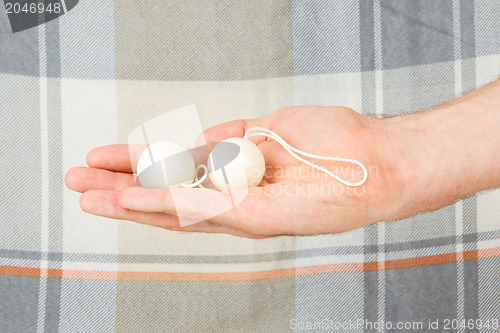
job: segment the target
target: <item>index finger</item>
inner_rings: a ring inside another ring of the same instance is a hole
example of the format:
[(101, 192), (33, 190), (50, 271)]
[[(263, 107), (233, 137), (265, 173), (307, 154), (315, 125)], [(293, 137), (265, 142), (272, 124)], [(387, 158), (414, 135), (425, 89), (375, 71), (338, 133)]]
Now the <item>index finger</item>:
[(137, 165), (138, 159), (142, 152), (146, 149), (147, 145), (140, 145), (114, 144), (112, 145), (103, 146), (92, 149), (87, 155), (86, 161), (89, 167), (108, 170), (117, 172), (132, 173), (133, 171), (133, 165)]

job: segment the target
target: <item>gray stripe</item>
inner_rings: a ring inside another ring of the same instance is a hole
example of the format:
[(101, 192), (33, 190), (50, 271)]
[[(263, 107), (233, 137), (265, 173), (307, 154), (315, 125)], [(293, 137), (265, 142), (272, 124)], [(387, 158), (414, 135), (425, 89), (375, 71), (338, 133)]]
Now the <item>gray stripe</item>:
[[(378, 319), (378, 287), (379, 273), (376, 269), (375, 271), (364, 271), (364, 300), (363, 319), (372, 322), (376, 322)], [(377, 262), (378, 258), (378, 231), (377, 224), (375, 224), (364, 227), (364, 233), (365, 253), (364, 258), (365, 266), (367, 262)]]
[[(94, 262), (105, 263), (110, 263), (117, 262), (117, 255), (103, 254), (95, 254), (73, 253), (49, 252), (46, 259), (53, 263), (58, 262), (62, 262), (64, 257), (64, 261)], [(19, 259), (34, 260), (41, 260), (41, 252), (37, 251), (27, 251), (4, 249), (0, 249), (0, 257), (5, 258)]]
[(35, 251), (24, 251), (16, 250), (4, 249), (0, 249), (0, 257), (5, 258), (19, 259), (36, 260), (40, 260), (41, 258), (41, 252)]
[(359, 2), (360, 24), (360, 40), (361, 62), (361, 72), (372, 71), (375, 69), (375, 62), (374, 27), (374, 11), (373, 7), (374, 5), (372, 1), (366, 1), (362, 0)]
[(109, 263), (114, 263), (118, 262), (118, 255), (110, 254), (97, 254), (75, 253), (64, 253), (64, 261), (90, 262)]
[(12, 276), (0, 275), (0, 332), (35, 332), (37, 321), (37, 310), (39, 287), (39, 280), (27, 277)]
[(62, 262), (63, 260), (63, 253), (61, 252), (49, 252), (47, 256), (47, 260), (54, 263), (55, 262)]
[[(47, 125), (48, 137), (49, 189), (48, 224), (49, 228), (48, 241), (49, 258), (58, 259), (63, 259), (63, 256), (58, 256), (51, 254), (63, 251), (63, 199), (64, 181), (62, 149), (62, 115), (60, 78), (61, 74), (60, 41), (60, 27), (59, 20), (55, 20), (46, 24), (46, 56), (47, 75), (56, 78), (52, 79), (48, 79), (47, 88)], [(57, 332), (59, 326), (61, 297), (62, 279), (49, 279), (47, 282), (47, 297), (45, 311), (45, 332)], [(60, 264), (58, 268), (63, 268)]]
[[(478, 280), (478, 259), (474, 260), (468, 260), (464, 262), (464, 279), (465, 283), (464, 288), (464, 318), (469, 319), (478, 319), (479, 315)], [(469, 238), (470, 242), (464, 245), (464, 249), (469, 251), (473, 250), (477, 250), (477, 234), (471, 232), (477, 231), (477, 197), (473, 196), (463, 201), (463, 211), (464, 231), (469, 232), (470, 236), (476, 235), (475, 240), (473, 236)]]
[(386, 243), (386, 247), (385, 245), (386, 252), (391, 252), (411, 250), (420, 249), (430, 248), (440, 246), (446, 246), (455, 244), (455, 236), (448, 236), (450, 237), (445, 237), (420, 240), (396, 243)]
[(420, 0), (416, 1), (386, 0), (381, 3), (383, 62), (383, 69), (392, 69), (401, 67), (431, 64), (453, 60), (453, 38), (452, 5), (451, 1), (445, 0)]
[[(495, 240), (500, 239), (500, 230), (496, 230), (492, 231), (482, 232), (477, 233), (477, 240), (480, 241)], [(473, 241), (473, 237), (467, 238), (470, 236), (468, 235), (464, 235), (464, 242), (468, 242)]]
[[(432, 265), (403, 269), (385, 270), (386, 278), (386, 318), (387, 322), (423, 322), (423, 330), (410, 330), (413, 332), (428, 331), (427, 324), (429, 320), (434, 320), (438, 319), (441, 324), (446, 319), (455, 319), (457, 314), (457, 292), (456, 263), (447, 263), (449, 264)], [(394, 332), (398, 331), (394, 329), (389, 331)]]
[[(461, 0), (460, 5), (461, 39), (461, 45), (462, 71), (462, 91), (465, 93), (476, 89), (476, 77), (475, 54), (476, 54), (474, 10), (474, 2), (471, 1)], [(463, 264), (464, 270), (464, 319), (479, 319), (479, 285), (478, 260), (465, 260)], [(475, 195), (462, 201), (463, 215), (464, 250), (468, 251), (477, 250), (477, 196)]]
[(60, 79), (49, 79), (48, 84), (48, 131), (49, 177), (49, 252), (60, 252), (63, 248), (63, 201), (64, 179), (62, 156), (62, 126), (61, 93)]
[(375, 67), (374, 20), (373, 1), (360, 1), (359, 5), (360, 39), (361, 69), (361, 102), (362, 108), (361, 112), (365, 115), (370, 114), (376, 114), (375, 78), (375, 74), (373, 71)]
[(324, 247), (312, 249), (301, 250), (297, 250), (297, 258), (310, 257), (326, 256), (333, 255), (343, 255), (364, 254), (363, 247), (359, 246), (332, 246), (330, 247)]
[(475, 57), (475, 36), (474, 13), (474, 1), (466, 0), (460, 0), (460, 19), (461, 25), (460, 30), (461, 42), (461, 58), (466, 59)]
[(45, 315), (45, 319), (44, 332), (58, 332), (60, 317), (61, 293), (61, 289), (62, 279), (47, 279), (47, 286), (46, 293), (47, 297), (46, 300)]
[(0, 214), (2, 229), (0, 233), (0, 248), (39, 250), (40, 246), (39, 232), (40, 228), (41, 204), (40, 198), (41, 188), (40, 170), (41, 152), (40, 141), (39, 94), (39, 85), (37, 80), (20, 77), (11, 77), (3, 76), (0, 80), (0, 141), (3, 147), (0, 151), (0, 169), (2, 173), (0, 180)]
[(15, 34), (11, 32), (11, 27), (7, 16), (4, 11), (5, 7), (2, 8), (0, 18), (0, 48), (1, 52), (0, 73), (37, 76), (39, 70), (38, 65), (38, 29), (29, 29)]
[(58, 78), (61, 76), (60, 55), (60, 43), (59, 20), (55, 20), (49, 22), (45, 24), (45, 29), (46, 53), (47, 57), (46, 61), (47, 69), (47, 77)]
[(146, 256), (136, 255), (118, 255), (118, 263), (173, 263), (196, 264), (223, 264), (236, 263), (259, 262), (265, 262), (295, 259), (295, 251), (288, 251), (286, 252), (282, 252), (263, 254), (237, 255), (225, 256), (210, 256), (202, 255), (204, 256), (192, 255), (150, 255)]

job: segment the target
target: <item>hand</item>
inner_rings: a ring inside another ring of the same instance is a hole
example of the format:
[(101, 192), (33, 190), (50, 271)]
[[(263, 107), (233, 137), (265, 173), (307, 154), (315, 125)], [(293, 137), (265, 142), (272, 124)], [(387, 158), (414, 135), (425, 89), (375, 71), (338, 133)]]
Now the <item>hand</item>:
[[(400, 219), (417, 213), (436, 209), (477, 192), (500, 186), (500, 133), (497, 129), (500, 118), (500, 79), (493, 83), (455, 101), (422, 113), (385, 119), (365, 117), (348, 108), (309, 106), (285, 108), (263, 118), (235, 121), (219, 125), (204, 131), (206, 141), (216, 142), (231, 137), (242, 137), (246, 129), (258, 126), (272, 130), (296, 148), (318, 155), (356, 159), (368, 167), (368, 180), (362, 185), (355, 188), (343, 185), (332, 178), (306, 166), (292, 157), (275, 141), (261, 137), (251, 137), (261, 150), (266, 160), (266, 174), (261, 186), (249, 188), (249, 195), (236, 207), (214, 217), (214, 208), (227, 201), (226, 194), (209, 188), (154, 190), (137, 187), (132, 171), (128, 145), (113, 145), (94, 149), (87, 156), (88, 168), (73, 168), (67, 172), (66, 181), (68, 187), (82, 193), (80, 204), (84, 211), (107, 217), (134, 221), (172, 230), (199, 232), (225, 233), (243, 237), (260, 238), (284, 235), (299, 235), (344, 232), (375, 222)], [(358, 166), (345, 163), (313, 160), (317, 164), (352, 182), (363, 178)], [(180, 227), (178, 217), (205, 217), (205, 221), (186, 227)], [(172, 201), (173, 193), (176, 199), (176, 207)]]
[[(363, 116), (348, 108), (307, 106), (286, 108), (260, 119), (240, 120), (218, 125), (204, 132), (207, 141), (220, 141), (229, 137), (242, 137), (247, 128), (258, 126), (270, 129), (278, 134), (294, 147), (319, 155), (359, 159), (369, 170), (368, 180), (361, 187), (349, 187), (295, 159), (276, 142), (264, 137), (251, 137), (261, 150), (266, 161), (266, 174), (260, 187), (249, 188), (249, 194), (244, 201), (229, 211), (191, 226), (180, 228), (176, 214), (183, 216), (209, 216), (224, 194), (212, 189), (189, 189), (154, 190), (136, 187), (127, 145), (115, 145), (96, 148), (87, 155), (88, 168), (74, 168), (67, 173), (66, 182), (69, 188), (83, 193), (80, 202), (83, 211), (112, 218), (130, 220), (174, 230), (227, 233), (239, 236), (257, 238), (280, 235), (325, 233), (347, 231), (389, 217), (388, 211), (399, 209), (395, 202), (402, 188), (402, 179), (395, 160), (395, 152), (388, 151), (386, 142), (387, 134), (379, 124), (382, 120)], [(359, 166), (347, 163), (316, 160), (314, 162), (351, 181), (359, 181), (363, 175)], [(172, 190), (185, 200), (185, 206), (172, 204)]]

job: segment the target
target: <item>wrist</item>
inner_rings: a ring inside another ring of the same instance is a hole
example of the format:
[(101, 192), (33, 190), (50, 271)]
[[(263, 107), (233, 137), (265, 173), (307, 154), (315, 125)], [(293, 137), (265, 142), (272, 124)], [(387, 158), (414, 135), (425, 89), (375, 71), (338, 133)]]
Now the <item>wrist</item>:
[(394, 135), (396, 158), (400, 159), (397, 163), (403, 176), (403, 190), (400, 211), (402, 215), (407, 216), (419, 212), (433, 210), (483, 190), (500, 186), (498, 174), (498, 155), (496, 151), (500, 142), (497, 132), (495, 118), (498, 118), (498, 110), (489, 110), (468, 101), (450, 103), (422, 113), (388, 119), (385, 125)]
[(406, 162), (407, 175), (406, 182), (407, 190), (406, 197), (411, 209), (415, 212), (430, 211), (448, 204), (474, 193), (472, 189), (475, 180), (471, 178), (468, 139), (466, 134), (462, 127), (463, 123), (457, 120), (452, 107), (440, 107), (420, 114), (416, 114), (404, 119), (400, 126), (404, 127), (406, 131), (406, 142), (411, 151)]

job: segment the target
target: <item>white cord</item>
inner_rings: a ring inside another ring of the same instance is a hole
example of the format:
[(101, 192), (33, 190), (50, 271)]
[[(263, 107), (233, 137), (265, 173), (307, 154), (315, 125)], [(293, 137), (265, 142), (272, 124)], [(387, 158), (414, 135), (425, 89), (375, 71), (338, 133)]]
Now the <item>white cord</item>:
[[(311, 154), (300, 150), (294, 147), (289, 144), (277, 134), (270, 130), (260, 127), (254, 127), (247, 130), (244, 136), (245, 140), (252, 136), (264, 136), (272, 139), (277, 142), (294, 157), (298, 160), (329, 175), (343, 184), (349, 186), (360, 186), (367, 180), (368, 174), (366, 167), (360, 162), (353, 159), (330, 157)], [(341, 178), (328, 170), (297, 155), (297, 154), (316, 159), (328, 160), (346, 162), (356, 164), (362, 168), (364, 175), (362, 180), (358, 182), (351, 182)]]
[[(203, 187), (201, 184), (206, 178), (208, 175), (208, 169), (205, 165), (201, 164), (195, 169), (195, 178), (194, 176), (195, 182), (188, 184), (183, 183), (179, 184), (181, 186), (179, 187), (189, 188), (193, 188), (199, 185), (199, 186)], [(203, 168), (204, 170), (204, 175), (199, 180), (197, 175), (200, 168)]]

